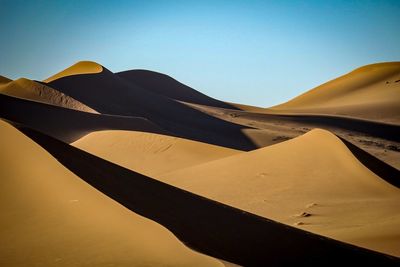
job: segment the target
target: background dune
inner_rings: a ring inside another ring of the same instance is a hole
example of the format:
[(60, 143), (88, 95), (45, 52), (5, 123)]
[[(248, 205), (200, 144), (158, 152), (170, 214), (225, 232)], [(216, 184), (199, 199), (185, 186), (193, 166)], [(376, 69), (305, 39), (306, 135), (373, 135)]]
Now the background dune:
[(0, 120), (1, 144), (2, 150), (0, 163), (2, 172), (1, 187), (1, 203), (2, 219), (0, 223), (0, 233), (2, 240), (0, 244), (0, 265), (5, 266), (161, 266), (224, 266), (218, 261), (190, 250), (183, 245), (169, 232), (163, 227), (128, 210), (81, 180), (58, 162), (38, 145), (11, 126)]
[(7, 83), (0, 84), (0, 93), (12, 96), (44, 103), (77, 110), (87, 112), (94, 113), (98, 113), (98, 112), (74, 99), (48, 86), (35, 81), (30, 80), (25, 78), (21, 78)]
[(91, 61), (81, 61), (52, 76), (44, 80), (43, 82), (48, 83), (57, 79), (64, 77), (73, 75), (84, 74), (99, 73), (103, 71), (103, 67), (101, 65)]
[(117, 73), (115, 74), (122, 78), (141, 87), (142, 88), (150, 91), (167, 97), (175, 100), (199, 104), (218, 107), (223, 108), (231, 108), (235, 109), (235, 106), (230, 104), (210, 97), (184, 84), (183, 84), (169, 76), (161, 73), (145, 70), (131, 70)]
[(269, 108), (268, 112), (310, 113), (343, 115), (400, 124), (400, 62), (387, 62), (367, 65), (317, 87), (285, 103)]
[(317, 129), (297, 138), (272, 146), (240, 154), (162, 175), (160, 179), (171, 184), (233, 206), (310, 231), (386, 253), (399, 256), (400, 224), (400, 215), (398, 211), (400, 200), (399, 190), (381, 179), (361, 164), (338, 138), (329, 132)]
[(115, 163), (140, 173), (154, 177), (164, 173), (225, 157), (240, 153), (241, 151), (231, 149), (207, 144), (176, 137), (152, 133), (147, 133), (135, 131), (101, 131), (91, 133), (72, 143), (76, 147)]

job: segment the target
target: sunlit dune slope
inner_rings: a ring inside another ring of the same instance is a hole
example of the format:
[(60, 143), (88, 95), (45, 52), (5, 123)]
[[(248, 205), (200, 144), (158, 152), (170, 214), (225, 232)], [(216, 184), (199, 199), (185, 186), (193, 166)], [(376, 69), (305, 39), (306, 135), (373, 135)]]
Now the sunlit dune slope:
[(2, 149), (0, 156), (1, 178), (0, 182), (2, 219), (0, 221), (0, 266), (223, 266), (220, 262), (192, 251), (179, 242), (168, 230), (156, 223), (130, 211), (87, 184), (68, 170), (36, 143), (5, 122), (0, 121), (0, 130), (1, 134), (0, 145)]
[(143, 174), (153, 176), (213, 160), (233, 155), (242, 152), (240, 151), (208, 144), (170, 136), (158, 134), (133, 131), (100, 131), (91, 133), (72, 143), (76, 147), (120, 165)]
[(99, 73), (103, 71), (103, 67), (101, 65), (91, 61), (81, 61), (56, 74), (44, 80), (44, 82), (48, 83), (57, 79), (68, 76), (75, 75), (84, 74), (88, 74)]
[(76, 100), (71, 97), (52, 88), (48, 86), (35, 81), (24, 78), (22, 78), (6, 83), (0, 84), (0, 93), (12, 96), (58, 106), (77, 110), (87, 112), (94, 113), (98, 113), (98, 112)]
[(338, 78), (321, 85), (287, 102), (268, 109), (269, 112), (308, 113), (333, 114), (351, 116), (367, 119), (384, 121), (395, 123), (400, 123), (400, 62), (390, 62), (386, 63), (379, 63), (364, 66)]
[(324, 130), (316, 129), (300, 137), (279, 144), (240, 154), (162, 175), (162, 180), (174, 185), (196, 193), (251, 212), (292, 225), (296, 225), (300, 228), (382, 252), (399, 256), (400, 232), (400, 191), (374, 174), (358, 161), (338, 137)]

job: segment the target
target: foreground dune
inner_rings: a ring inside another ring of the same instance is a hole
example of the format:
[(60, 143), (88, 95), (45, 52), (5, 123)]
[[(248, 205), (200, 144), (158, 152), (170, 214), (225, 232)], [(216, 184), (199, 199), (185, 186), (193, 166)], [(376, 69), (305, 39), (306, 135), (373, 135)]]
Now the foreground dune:
[(14, 81), (10, 81), (7, 83), (0, 84), (0, 93), (2, 94), (40, 102), (81, 111), (93, 113), (98, 113), (98, 112), (76, 100), (71, 97), (64, 94), (48, 86), (35, 81), (30, 80), (25, 78), (21, 78)]
[(2, 172), (1, 187), (1, 204), (2, 218), (0, 222), (0, 266), (223, 266), (218, 261), (194, 252), (188, 249), (163, 227), (130, 211), (93, 188), (63, 166), (39, 146), (7, 123), (0, 121), (1, 143), (2, 150), (0, 163)]
[(60, 162), (86, 182), (117, 201), (136, 213), (151, 219), (165, 226), (187, 245), (201, 252), (244, 266), (263, 266), (267, 265), (276, 266), (340, 266), (346, 264), (368, 266), (397, 266), (400, 259), (357, 247), (307, 232), (251, 214), (193, 194), (129, 170), (87, 153), (72, 146), (21, 125), (17, 125), (18, 129), (38, 143), (50, 153)]
[(390, 62), (386, 63), (380, 63), (364, 66), (338, 78), (321, 85), (285, 103), (273, 107), (267, 110), (268, 112), (289, 113), (309, 113), (341, 115), (350, 116), (399, 124), (400, 122), (400, 62)]
[(386, 182), (362, 165), (336, 136), (326, 131), (316, 129), (300, 137), (272, 146), (240, 154), (162, 175), (161, 179), (171, 184), (230, 205), (288, 224), (317, 233), (386, 253), (399, 256), (400, 224), (400, 215), (398, 211), (400, 200), (399, 190)]
[(191, 166), (240, 153), (241, 151), (231, 149), (185, 139), (158, 134), (133, 131), (101, 131), (91, 133), (72, 143), (74, 146), (122, 166), (149, 176), (157, 176), (164, 173)]

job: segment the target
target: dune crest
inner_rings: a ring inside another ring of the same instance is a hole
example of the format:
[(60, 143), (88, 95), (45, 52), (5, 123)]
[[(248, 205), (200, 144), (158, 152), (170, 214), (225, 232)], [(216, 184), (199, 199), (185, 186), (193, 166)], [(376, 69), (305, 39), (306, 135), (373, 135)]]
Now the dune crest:
[(120, 165), (127, 168), (149, 176), (157, 176), (164, 173), (229, 156), (241, 153), (241, 151), (189, 140), (182, 138), (159, 134), (133, 131), (121, 131), (114, 130), (110, 131), (99, 131), (91, 133), (71, 144), (76, 147)]
[[(228, 157), (162, 175), (160, 179), (166, 182), (190, 191), (257, 214), (269, 218), (323, 235), (393, 255), (400, 255), (394, 240), (400, 236), (400, 230), (396, 229), (400, 222), (398, 207), (400, 200), (399, 190), (378, 177), (358, 161), (338, 137), (325, 130), (315, 129), (299, 137), (278, 144)], [(310, 216), (296, 216), (305, 213)], [(388, 237), (389, 232), (392, 237)]]
[(0, 266), (30, 266), (34, 264), (42, 266), (185, 266), (223, 266), (221, 262), (190, 250), (177, 240), (168, 230), (156, 223), (132, 212), (87, 184), (63, 166), (46, 151), (16, 129), (3, 121), (0, 120), (1, 144), (2, 150), (0, 164), (2, 172), (1, 187), (1, 203), (2, 219), (0, 223), (2, 241), (0, 245)]
[(90, 74), (99, 73), (103, 71), (103, 67), (99, 64), (95, 62), (91, 61), (79, 61), (73, 65), (54, 75), (44, 80), (43, 82), (48, 83), (53, 81), (67, 76), (83, 74)]
[(386, 62), (373, 64), (361, 67), (349, 73), (321, 85), (304, 93), (285, 103), (266, 109), (270, 112), (332, 114), (349, 116), (395, 123), (400, 123), (400, 62)]
[(21, 78), (16, 80), (8, 82), (9, 83), (0, 84), (0, 93), (11, 96), (35, 101), (39, 102), (53, 105), (85, 112), (94, 113), (98, 114), (98, 112), (75, 99), (46, 85), (40, 83), (35, 81), (24, 78)]

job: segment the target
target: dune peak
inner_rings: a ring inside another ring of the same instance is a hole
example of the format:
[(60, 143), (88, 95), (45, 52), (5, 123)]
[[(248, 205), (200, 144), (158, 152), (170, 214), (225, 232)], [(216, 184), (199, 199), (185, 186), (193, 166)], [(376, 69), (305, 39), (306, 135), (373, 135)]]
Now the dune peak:
[(99, 73), (103, 71), (103, 66), (95, 62), (91, 61), (79, 61), (71, 66), (56, 74), (44, 80), (44, 82), (48, 83), (61, 78), (64, 77), (73, 75), (86, 74), (92, 74)]

